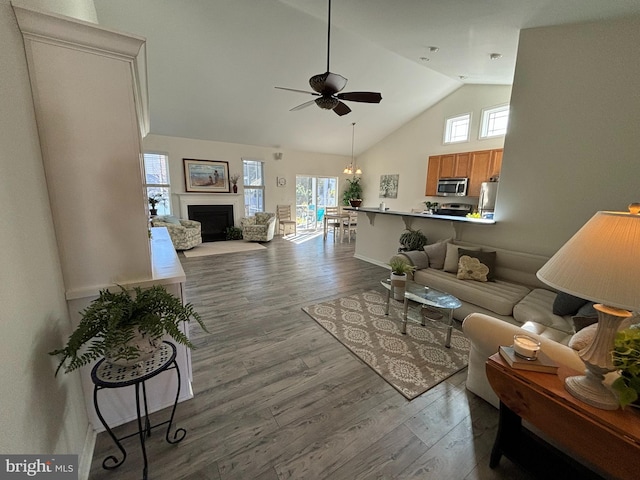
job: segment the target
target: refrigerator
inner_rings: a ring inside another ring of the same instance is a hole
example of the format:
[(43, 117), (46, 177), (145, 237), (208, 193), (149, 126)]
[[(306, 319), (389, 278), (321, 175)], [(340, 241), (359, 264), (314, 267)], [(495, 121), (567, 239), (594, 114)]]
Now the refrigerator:
[(493, 218), (498, 187), (499, 182), (483, 182), (481, 186), (478, 207), (478, 211), (483, 218)]

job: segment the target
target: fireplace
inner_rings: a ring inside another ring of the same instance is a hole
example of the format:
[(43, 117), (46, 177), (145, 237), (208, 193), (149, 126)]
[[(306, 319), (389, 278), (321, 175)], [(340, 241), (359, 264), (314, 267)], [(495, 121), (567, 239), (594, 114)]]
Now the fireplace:
[(208, 242), (222, 240), (226, 240), (226, 228), (234, 226), (234, 214), (233, 205), (188, 205), (188, 219), (197, 221), (201, 223), (202, 242)]

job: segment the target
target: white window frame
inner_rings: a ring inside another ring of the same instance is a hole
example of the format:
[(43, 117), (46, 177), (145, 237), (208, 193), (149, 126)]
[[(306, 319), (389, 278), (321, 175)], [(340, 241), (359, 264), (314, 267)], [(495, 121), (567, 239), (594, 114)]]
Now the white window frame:
[[(469, 112), (468, 113), (460, 114), (445, 118), (445, 124), (443, 142), (445, 144), (461, 143), (468, 142), (470, 138), (471, 122), (473, 113)], [(459, 125), (466, 121), (466, 136), (463, 138), (459, 138), (454, 134), (459, 126)]]
[[(243, 165), (242, 175), (243, 181), (244, 204), (245, 216), (250, 216), (259, 211), (264, 212), (266, 203), (265, 186), (265, 178), (264, 161), (254, 159), (244, 158), (242, 159)], [(261, 184), (248, 184), (246, 180), (245, 170), (249, 163), (255, 164), (259, 164), (261, 176)], [(247, 202), (247, 197), (252, 195), (252, 193), (257, 191), (261, 192), (262, 204), (261, 210), (254, 208), (249, 204), (252, 202)]]
[[(143, 184), (145, 191), (146, 199), (155, 192), (162, 191), (163, 195), (163, 201), (156, 206), (160, 215), (172, 215), (171, 194), (170, 174), (169, 169), (169, 158), (168, 154), (164, 152), (147, 151), (143, 153)], [(147, 183), (147, 156), (151, 156), (160, 157), (164, 164), (164, 169), (166, 172), (166, 177), (167, 183)]]
[[(509, 104), (504, 104), (498, 106), (490, 107), (483, 109), (482, 112), (479, 136), (480, 139), (494, 138), (507, 135), (506, 134), (508, 127), (510, 108)], [(506, 124), (503, 130), (494, 130), (495, 126), (494, 126), (496, 118), (494, 117), (503, 115), (506, 111)]]

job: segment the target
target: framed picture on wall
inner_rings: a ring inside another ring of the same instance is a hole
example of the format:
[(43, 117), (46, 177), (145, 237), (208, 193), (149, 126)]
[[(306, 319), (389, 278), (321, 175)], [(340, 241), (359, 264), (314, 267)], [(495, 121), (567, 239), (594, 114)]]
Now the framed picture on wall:
[(398, 190), (399, 178), (399, 174), (389, 174), (385, 175), (381, 175), (380, 180), (380, 185), (379, 198), (397, 198)]
[(183, 158), (185, 177), (185, 186), (186, 192), (215, 193), (229, 193), (230, 191), (228, 162), (224, 161), (205, 160), (189, 159)]

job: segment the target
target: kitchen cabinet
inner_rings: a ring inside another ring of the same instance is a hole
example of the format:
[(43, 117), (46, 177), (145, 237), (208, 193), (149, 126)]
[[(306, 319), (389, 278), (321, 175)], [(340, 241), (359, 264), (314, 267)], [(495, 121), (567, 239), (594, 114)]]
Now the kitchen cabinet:
[(469, 183), (468, 196), (479, 196), (481, 183), (487, 181), (492, 177), (500, 174), (502, 159), (502, 149), (495, 149), (442, 155), (430, 156), (428, 162), (426, 187), (425, 196), (435, 196), (437, 191), (437, 183), (440, 178), (453, 177), (465, 177), (469, 178)]

